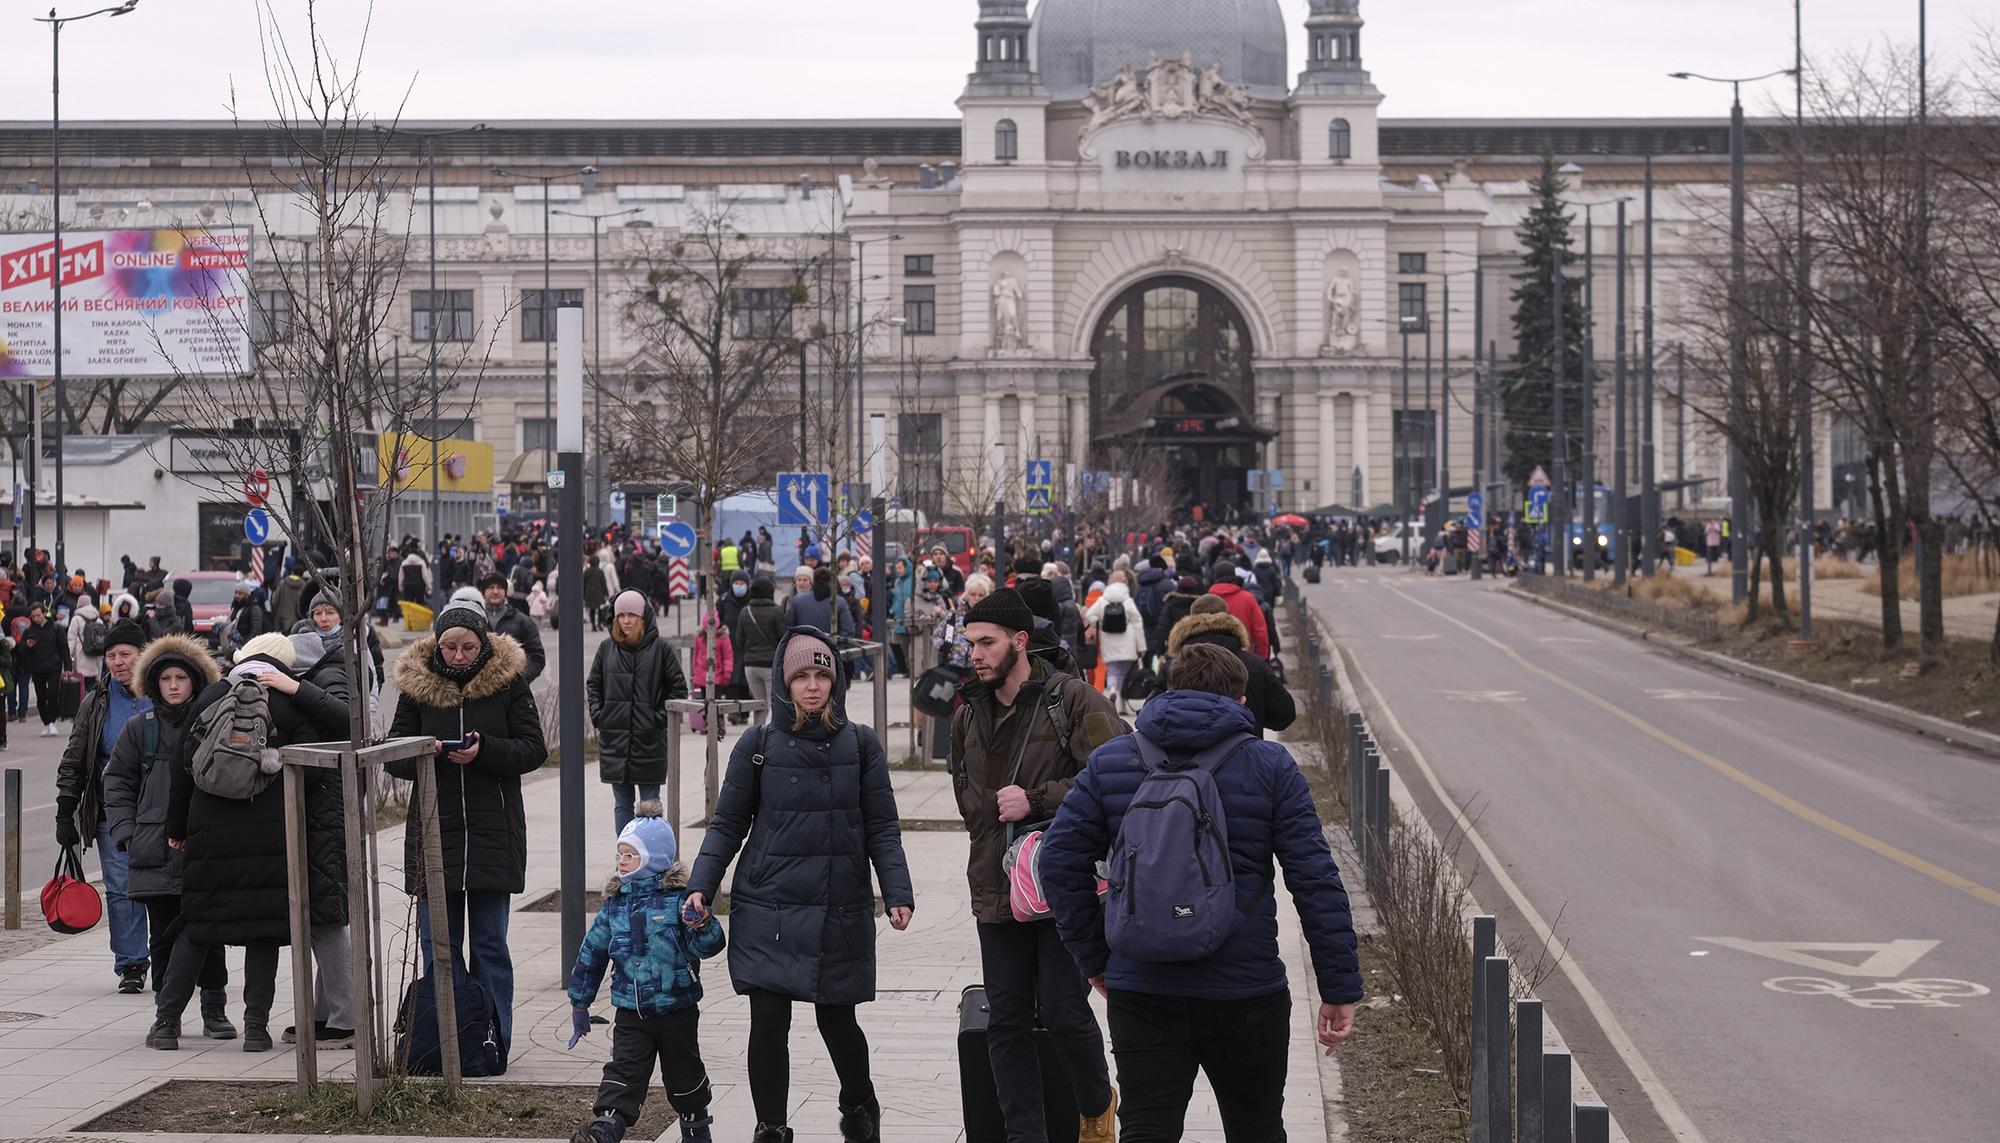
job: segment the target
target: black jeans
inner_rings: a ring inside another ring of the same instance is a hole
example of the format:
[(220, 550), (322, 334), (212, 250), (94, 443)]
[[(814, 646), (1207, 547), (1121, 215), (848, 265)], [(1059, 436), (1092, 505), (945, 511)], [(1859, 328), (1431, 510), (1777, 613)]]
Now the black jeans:
[(59, 689), (61, 678), (61, 671), (36, 673), (33, 677), (38, 714), (45, 725), (52, 725), (59, 720)]
[[(787, 1123), (789, 1098), (789, 1037), (793, 1000), (782, 994), (765, 991), (749, 991), (751, 1015), (748, 1068), (753, 1103), (759, 1122), (773, 1127)], [(876, 1097), (870, 1074), (868, 1042), (859, 1026), (854, 1005), (815, 1005), (817, 1024), (840, 1082), (839, 1103), (842, 1108), (856, 1108)]]
[[(181, 922), (182, 900), (179, 895), (143, 898), (150, 937), (149, 948), (153, 990), (156, 994), (164, 989), (175, 949), (185, 925)], [(224, 992), (228, 984), (228, 974), (223, 947), (212, 946), (200, 951), (201, 966), (196, 976), (204, 1010), (221, 1007), (225, 999)]]
[(1291, 1005), (1288, 991), (1253, 1000), (1221, 1001), (1155, 996), (1116, 990), (1109, 993), (1109, 1026), (1122, 1096), (1119, 1117), (1123, 1143), (1173, 1143), (1180, 1140), (1197, 1070), (1205, 1071), (1216, 1097), (1225, 1139), (1233, 1143), (1284, 1143), (1283, 1113)]
[[(156, 1016), (177, 1022), (181, 1019), (209, 953), (208, 947), (195, 944), (184, 929), (177, 937), (171, 956), (169, 970), (156, 997)], [(258, 942), (245, 946), (242, 996), (246, 1026), (267, 1026), (276, 991), (276, 973), (281, 946), (274, 942)]]
[(699, 1048), (699, 1010), (691, 1006), (648, 1017), (626, 1008), (616, 1008), (612, 1034), (612, 1059), (606, 1064), (594, 1109), (595, 1113), (617, 1112), (628, 1129), (639, 1120), (657, 1060), (671, 1107), (681, 1116), (691, 1116), (710, 1106), (712, 1092)]
[(1110, 1105), (1112, 1096), (1102, 1037), (1088, 1002), (1088, 984), (1061, 943), (1053, 920), (1033, 923), (980, 923), (978, 927), (984, 980), (990, 1011), (987, 1043), (999, 1107), (1006, 1126), (1009, 1143), (1046, 1143), (1046, 1124), (1039, 1052), (1032, 1035), (1037, 1019), (1050, 1032), (1059, 1059), (1073, 1086), (1079, 1116), (1099, 1115)]

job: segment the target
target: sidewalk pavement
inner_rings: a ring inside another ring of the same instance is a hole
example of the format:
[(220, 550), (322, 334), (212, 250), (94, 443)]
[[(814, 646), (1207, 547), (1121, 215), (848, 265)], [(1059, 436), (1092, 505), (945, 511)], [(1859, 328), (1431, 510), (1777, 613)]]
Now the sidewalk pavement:
[[(0, 1114), (11, 1137), (58, 1135), (173, 1078), (290, 1080), (296, 1071), (292, 1050), (282, 1043), (268, 1055), (244, 1054), (239, 1041), (215, 1042), (184, 1034), (179, 1052), (152, 1051), (141, 1043), (151, 1018), (150, 996), (119, 996), (100, 967), (104, 938), (100, 928), (0, 962)], [(964, 879), (968, 840), (961, 831), (908, 831), (903, 838), (919, 901), (911, 931), (898, 934), (878, 920), (878, 1000), (860, 1009), (885, 1117), (884, 1139), (949, 1143), (963, 1138), (958, 1086), (957, 1011), (961, 990), (980, 981), (977, 942)], [(599, 1026), (574, 1052), (566, 1051), (569, 1009), (561, 987), (573, 950), (560, 949), (560, 914), (519, 910), (559, 888), (560, 809), (554, 770), (532, 776), (526, 802), (530, 851), (526, 893), (516, 898), (510, 933), (517, 974), (515, 1037), (507, 1083), (596, 1084), (609, 1053), (610, 1028)], [(1285, 1122), (1293, 1141), (1329, 1139), (1325, 1107), (1338, 1097), (1337, 1070), (1320, 1058), (1311, 1027), (1319, 1004), (1297, 917), (1281, 878), (1277, 890), (1281, 943), (1289, 969), (1294, 1008)], [(729, 987), (726, 954), (707, 965), (701, 1046), (716, 1090), (719, 1138), (746, 1139), (754, 1120), (747, 1083), (748, 1004)], [(837, 1082), (808, 1010), (793, 1018), (792, 1124), (801, 1143), (837, 1142)], [(391, 1011), (411, 973), (404, 934), (410, 903), (400, 893), (401, 827), (381, 835)], [(895, 771), (899, 813), (905, 820), (957, 821), (949, 780), (942, 771)], [(611, 797), (592, 775), (586, 788), (589, 886), (610, 863), (613, 837)], [(684, 739), (683, 813), (698, 820), (703, 804), (705, 744), (691, 734)], [(1213, 1096), (1202, 1079), (1190, 1109), (1188, 1141), (1221, 1143)], [(291, 1024), (289, 954), (282, 959), (273, 1029)], [(322, 1052), (319, 1059), (326, 1078), (351, 1079), (352, 1053)], [(907, 719), (907, 684), (891, 686), (891, 724)], [(684, 860), (698, 852), (703, 830), (689, 826), (680, 833)], [(872, 701), (865, 683), (850, 692), (850, 709), (865, 717)], [(891, 758), (907, 745), (907, 727), (891, 730)], [(233, 1019), (239, 1013), (239, 974), (231, 987)], [(721, 766), (741, 729), (731, 726)], [(608, 985), (595, 1010), (609, 1012)], [(231, 953), (232, 974), (240, 971), (240, 953)], [(1104, 1004), (1092, 996), (1102, 1025)]]

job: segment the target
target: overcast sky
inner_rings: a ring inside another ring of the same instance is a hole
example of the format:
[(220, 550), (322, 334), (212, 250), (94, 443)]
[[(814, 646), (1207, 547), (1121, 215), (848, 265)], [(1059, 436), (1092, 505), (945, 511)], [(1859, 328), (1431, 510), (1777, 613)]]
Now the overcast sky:
[[(973, 0), (467, 0), (378, 0), (364, 60), (369, 110), (391, 116), (407, 94), (404, 118), (633, 118), (637, 119), (951, 117), (972, 58)], [(1391, 117), (1707, 116), (1727, 113), (1724, 90), (1665, 78), (1668, 70), (1747, 75), (1791, 65), (1792, 0), (1363, 0), (1365, 58)], [(267, 113), (253, 0), (144, 0), (132, 15), (72, 25), (65, 34), (64, 116), (68, 119), (212, 118), (225, 116), (233, 78), (249, 115)], [(1886, 42), (1915, 43), (1917, 0), (1805, 0), (1808, 55), (1877, 49)], [(45, 118), (49, 104), (47, 32), (30, 17), (48, 10), (46, 0), (0, 0), (0, 35), (10, 66), (0, 70), (0, 120)], [(1931, 44), (1942, 66), (2000, 12), (1992, 0), (1930, 0)], [(363, 0), (322, 0), (323, 36), (350, 62), (359, 46)], [(1281, 0), (1291, 26), (1292, 72), (1298, 71), (1306, 0)], [(305, 0), (267, 0), (296, 36)], [(87, 11), (111, 0), (62, 0), (64, 13)], [(1746, 93), (1753, 116), (1765, 107)]]

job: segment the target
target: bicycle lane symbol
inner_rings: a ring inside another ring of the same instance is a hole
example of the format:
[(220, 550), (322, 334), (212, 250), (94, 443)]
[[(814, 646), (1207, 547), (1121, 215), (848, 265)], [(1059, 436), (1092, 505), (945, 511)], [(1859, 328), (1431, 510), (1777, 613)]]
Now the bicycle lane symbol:
[(1991, 995), (1991, 988), (1974, 982), (1943, 978), (1902, 977), (1940, 943), (1933, 940), (1895, 940), (1883, 942), (1771, 942), (1722, 937), (1699, 937), (1703, 943), (1773, 959), (1799, 967), (1855, 979), (1841, 980), (1818, 976), (1785, 976), (1763, 981), (1763, 988), (1783, 994), (1833, 997), (1861, 1009), (1886, 1010), (1900, 1007), (1961, 1008), (1960, 1001)]
[(1778, 977), (1764, 982), (1764, 987), (1775, 992), (1797, 995), (1820, 995), (1836, 997), (1857, 1008), (1879, 1010), (1901, 1007), (1956, 1008), (1964, 1006), (1953, 1001), (1987, 996), (1991, 990), (1986, 986), (1967, 981), (1939, 978), (1918, 978), (1867, 985), (1850, 984), (1817, 977)]

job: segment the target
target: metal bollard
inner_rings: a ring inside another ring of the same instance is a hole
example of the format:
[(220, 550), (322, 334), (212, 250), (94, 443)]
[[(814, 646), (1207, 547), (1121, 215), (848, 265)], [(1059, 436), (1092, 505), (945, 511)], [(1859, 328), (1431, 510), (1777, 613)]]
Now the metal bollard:
[(8, 767), (4, 774), (4, 814), (5, 879), (4, 927), (8, 930), (21, 929), (21, 910), (20, 906), (21, 880), (20, 870), (22, 849), (22, 770)]
[(1321, 638), (1317, 630), (1309, 632), (1307, 639), (1309, 662), (1316, 667), (1320, 662), (1322, 653)]
[(1545, 1052), (1542, 1061), (1542, 1087), (1543, 1143), (1572, 1143), (1571, 1079), (1572, 1061), (1569, 1052)]
[(1389, 835), (1389, 776), (1386, 768), (1379, 767), (1370, 775), (1369, 804), (1369, 819), (1370, 839), (1368, 847), (1371, 863), (1369, 868), (1370, 886), (1378, 884), (1385, 875)]
[(1484, 1116), (1488, 1106), (1487, 1087), (1489, 1078), (1486, 1060), (1486, 1018), (1484, 995), (1485, 961), (1494, 955), (1496, 944), (1495, 918), (1488, 914), (1474, 917), (1471, 962), (1472, 986), (1470, 1020), (1470, 1099), (1469, 1138), (1472, 1143), (1488, 1143), (1490, 1136), (1489, 1125)]
[(1486, 1042), (1483, 1055), (1488, 1069), (1485, 1085), (1487, 1100), (1482, 1110), (1476, 1103), (1474, 1115), (1484, 1115), (1488, 1125), (1488, 1143), (1511, 1143), (1513, 1099), (1511, 1089), (1510, 1030), (1508, 1016), (1510, 1001), (1510, 966), (1507, 957), (1489, 957), (1482, 961), (1483, 976), (1481, 992), (1486, 1014), (1484, 1024)]
[(1515, 1003), (1516, 1104), (1517, 1136), (1519, 1143), (1544, 1143), (1543, 1127), (1542, 1046), (1542, 1003), (1538, 1000), (1522, 1000)]
[(1365, 739), (1365, 728), (1359, 712), (1350, 712), (1347, 717), (1348, 727), (1348, 736), (1346, 758), (1346, 768), (1348, 780), (1348, 803), (1351, 815), (1353, 801), (1352, 797), (1353, 781), (1352, 776), (1361, 759), (1362, 744)]
[(1334, 703), (1334, 678), (1332, 672), (1326, 664), (1322, 663), (1319, 667), (1318, 673), (1319, 701), (1330, 710)]
[(1574, 1143), (1610, 1143), (1610, 1117), (1608, 1107), (1600, 1103), (1580, 1103), (1574, 1107)]

